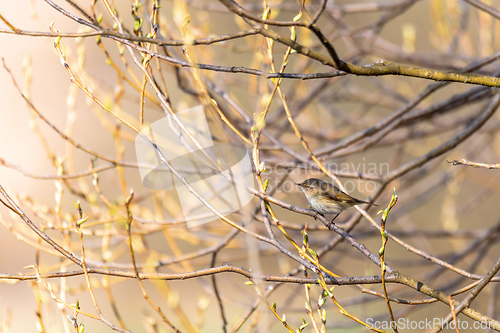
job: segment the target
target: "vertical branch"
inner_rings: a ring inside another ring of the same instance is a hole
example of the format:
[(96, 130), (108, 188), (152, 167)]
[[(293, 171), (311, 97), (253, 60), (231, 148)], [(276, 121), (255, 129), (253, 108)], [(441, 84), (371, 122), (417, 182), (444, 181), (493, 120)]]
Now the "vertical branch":
[(391, 321), (391, 328), (397, 333), (398, 331), (395, 318), (391, 307), (390, 302), (387, 291), (386, 283), (385, 278), (386, 273), (385, 254), (386, 245), (388, 240), (388, 236), (385, 230), (387, 218), (390, 211), (398, 201), (398, 197), (395, 188), (389, 205), (384, 211), (380, 211), (383, 213), (381, 220), (381, 230), (380, 230), (382, 237), (382, 246), (379, 251), (379, 253), (381, 264), (382, 288), (383, 286), (384, 296), (390, 317)]

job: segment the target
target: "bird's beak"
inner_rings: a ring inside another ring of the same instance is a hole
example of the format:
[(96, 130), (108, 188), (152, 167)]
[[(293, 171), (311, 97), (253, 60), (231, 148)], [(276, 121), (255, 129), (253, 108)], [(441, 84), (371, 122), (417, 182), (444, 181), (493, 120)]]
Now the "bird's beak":
[(295, 185), (302, 187), (302, 183), (295, 183)]

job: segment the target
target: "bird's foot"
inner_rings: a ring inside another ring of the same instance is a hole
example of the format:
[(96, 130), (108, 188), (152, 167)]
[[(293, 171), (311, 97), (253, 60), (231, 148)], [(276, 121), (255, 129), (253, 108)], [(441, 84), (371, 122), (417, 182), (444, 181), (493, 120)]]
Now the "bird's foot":
[(336, 214), (334, 218), (327, 224), (327, 228), (330, 229), (330, 228), (334, 222), (334, 221), (338, 216), (340, 213), (339, 213), (337, 214)]
[(315, 211), (314, 219), (317, 220), (319, 216), (326, 217), (324, 215)]

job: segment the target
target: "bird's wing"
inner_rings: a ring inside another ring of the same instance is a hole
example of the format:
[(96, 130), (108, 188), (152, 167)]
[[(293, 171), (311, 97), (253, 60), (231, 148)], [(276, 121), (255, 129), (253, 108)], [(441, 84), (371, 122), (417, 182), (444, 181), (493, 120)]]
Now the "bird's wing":
[(354, 204), (359, 204), (364, 203), (372, 205), (377, 206), (376, 204), (360, 200), (353, 197), (344, 192), (332, 184), (328, 184), (330, 188), (330, 193), (326, 193), (331, 199), (336, 201)]
[(335, 196), (329, 195), (330, 198), (336, 201), (353, 204), (361, 204), (363, 203), (372, 205), (377, 206), (376, 204), (360, 200), (353, 197), (339, 190), (339, 191)]

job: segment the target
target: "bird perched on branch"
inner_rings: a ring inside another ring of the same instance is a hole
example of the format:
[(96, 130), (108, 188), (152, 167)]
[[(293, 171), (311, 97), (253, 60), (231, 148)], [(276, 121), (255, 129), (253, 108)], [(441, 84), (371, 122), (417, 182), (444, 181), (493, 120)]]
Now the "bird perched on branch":
[(330, 223), (332, 223), (341, 212), (356, 205), (363, 204), (378, 205), (357, 199), (344, 192), (332, 184), (316, 178), (310, 178), (300, 183), (296, 183), (303, 191), (312, 209), (322, 215), (331, 215), (336, 214)]

